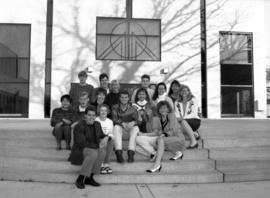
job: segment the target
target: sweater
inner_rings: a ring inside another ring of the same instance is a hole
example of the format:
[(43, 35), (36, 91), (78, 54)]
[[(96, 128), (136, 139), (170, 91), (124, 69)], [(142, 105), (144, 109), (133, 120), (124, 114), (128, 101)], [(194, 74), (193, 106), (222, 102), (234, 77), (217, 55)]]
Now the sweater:
[[(62, 119), (66, 119), (71, 121), (71, 125), (75, 120), (75, 113), (71, 108), (67, 110), (63, 110), (62, 108), (57, 108), (53, 110), (51, 119), (50, 123), (53, 128), (57, 123), (62, 122)], [(65, 123), (64, 124), (65, 126)]]

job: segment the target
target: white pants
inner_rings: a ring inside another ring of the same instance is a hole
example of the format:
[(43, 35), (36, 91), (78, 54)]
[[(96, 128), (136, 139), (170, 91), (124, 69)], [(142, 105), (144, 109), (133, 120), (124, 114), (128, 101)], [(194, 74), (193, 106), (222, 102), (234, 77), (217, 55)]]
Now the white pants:
[(158, 136), (138, 136), (137, 135), (136, 140), (137, 145), (147, 152), (149, 155), (155, 152), (155, 147), (156, 149), (157, 145)]
[(129, 142), (128, 149), (131, 150), (135, 151), (136, 142), (136, 138), (139, 131), (138, 125), (133, 127), (128, 131), (124, 130), (121, 126), (117, 125), (115, 125), (113, 130), (114, 136), (115, 150), (122, 150), (122, 140), (123, 136), (128, 136)]

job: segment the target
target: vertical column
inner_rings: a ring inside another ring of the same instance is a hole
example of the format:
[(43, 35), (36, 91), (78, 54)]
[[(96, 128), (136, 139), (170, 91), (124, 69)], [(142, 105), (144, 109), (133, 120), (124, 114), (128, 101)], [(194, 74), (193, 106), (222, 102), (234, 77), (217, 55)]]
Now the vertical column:
[(44, 106), (44, 116), (45, 118), (49, 118), (50, 117), (51, 99), (51, 83), (52, 55), (52, 38), (53, 18), (53, 0), (47, 0), (47, 10), (46, 29), (46, 40), (45, 65), (45, 87)]
[(201, 24), (201, 82), (201, 90), (202, 102), (201, 100), (202, 106), (202, 116), (206, 118), (208, 117), (207, 104), (207, 43), (206, 24), (206, 0), (200, 0)]
[(132, 18), (132, 0), (126, 0), (126, 18)]

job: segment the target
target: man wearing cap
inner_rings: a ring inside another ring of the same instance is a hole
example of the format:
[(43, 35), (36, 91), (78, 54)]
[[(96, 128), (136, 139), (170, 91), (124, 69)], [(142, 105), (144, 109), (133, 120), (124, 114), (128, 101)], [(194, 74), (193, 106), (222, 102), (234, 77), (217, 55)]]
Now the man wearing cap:
[(90, 99), (92, 97), (94, 89), (92, 85), (86, 83), (87, 77), (87, 72), (83, 70), (79, 72), (78, 77), (80, 82), (78, 83), (71, 83), (71, 88), (69, 93), (73, 101), (72, 107), (73, 106), (75, 109), (79, 104), (79, 98), (82, 92), (87, 92)]

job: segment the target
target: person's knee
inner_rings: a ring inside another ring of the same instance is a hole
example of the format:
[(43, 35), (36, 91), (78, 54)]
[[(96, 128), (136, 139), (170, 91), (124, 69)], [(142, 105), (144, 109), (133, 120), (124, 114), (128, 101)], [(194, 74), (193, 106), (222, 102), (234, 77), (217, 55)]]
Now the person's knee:
[(114, 135), (116, 136), (122, 133), (122, 127), (119, 125), (115, 125), (113, 131)]

